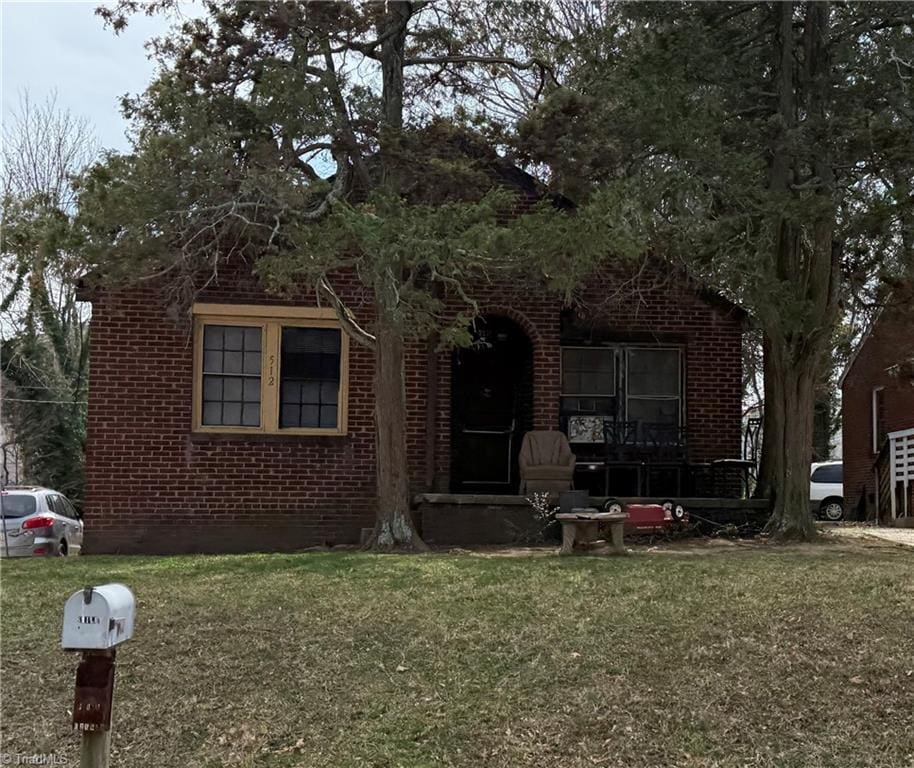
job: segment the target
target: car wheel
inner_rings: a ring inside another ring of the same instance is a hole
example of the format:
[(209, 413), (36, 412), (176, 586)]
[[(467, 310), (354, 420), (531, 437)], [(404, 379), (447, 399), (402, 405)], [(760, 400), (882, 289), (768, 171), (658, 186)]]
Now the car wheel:
[(67, 543), (64, 538), (60, 543), (58, 550), (58, 556), (62, 557), (66, 557), (68, 554), (68, 547)]
[(682, 522), (686, 515), (685, 509), (682, 505), (677, 503), (672, 500), (666, 500), (661, 503), (664, 512), (669, 514), (671, 519), (676, 522)]
[(823, 502), (820, 509), (823, 518), (829, 521), (834, 522), (840, 521), (843, 517), (843, 500), (837, 499), (830, 499)]

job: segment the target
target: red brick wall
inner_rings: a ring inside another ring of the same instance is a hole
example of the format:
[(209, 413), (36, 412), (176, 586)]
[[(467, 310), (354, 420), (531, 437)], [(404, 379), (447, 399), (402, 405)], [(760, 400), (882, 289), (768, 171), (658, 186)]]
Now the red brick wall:
[(891, 305), (884, 310), (857, 354), (842, 384), (842, 430), (845, 507), (852, 516), (863, 498), (866, 502), (874, 490), (873, 465), (876, 459), (873, 449), (872, 392), (875, 387), (884, 386), (884, 400), (885, 432), (914, 428), (914, 387), (911, 382), (900, 381), (889, 374), (886, 369), (914, 356), (914, 313), (911, 302), (914, 298), (913, 292), (905, 299), (898, 292)]
[[(352, 543), (373, 520), (374, 462), (371, 353), (353, 342), (350, 348), (349, 432), (345, 437), (223, 436), (191, 433), (192, 347), (188, 325), (171, 320), (154, 289), (95, 292), (93, 303), (86, 508), (87, 550), (165, 552), (270, 550), (291, 549), (325, 543)], [(621, 333), (645, 332), (662, 341), (674, 337), (686, 346), (686, 414), (695, 458), (739, 456), (741, 413), (741, 320), (723, 307), (713, 306), (683, 287), (654, 286), (643, 283), (636, 294), (629, 291), (591, 312), (597, 324)], [(509, 315), (528, 332), (534, 347), (534, 426), (540, 429), (558, 428), (561, 301), (543, 291), (515, 285), (493, 285), (475, 292), (483, 313)], [(434, 436), (427, 436), (429, 392), (427, 372), (428, 344), (413, 342), (407, 352), (408, 455), (414, 492), (439, 489), (447, 483), (450, 458), (450, 352), (439, 352)], [(265, 294), (244, 268), (223, 271), (218, 282), (198, 298), (206, 302), (287, 304)], [(580, 299), (596, 306), (617, 290), (621, 276), (606, 273)], [(363, 317), (371, 314), (364, 291), (345, 280), (341, 292)], [(312, 296), (302, 294), (295, 302), (313, 306)], [(427, 451), (430, 440), (433, 459), (428, 467)]]

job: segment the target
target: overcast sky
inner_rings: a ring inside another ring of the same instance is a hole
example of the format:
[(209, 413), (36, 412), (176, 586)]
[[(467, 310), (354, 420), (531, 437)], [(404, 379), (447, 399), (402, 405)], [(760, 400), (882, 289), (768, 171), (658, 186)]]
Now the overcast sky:
[(128, 146), (125, 136), (126, 124), (120, 116), (119, 99), (123, 94), (141, 92), (154, 73), (154, 65), (146, 58), (145, 40), (165, 28), (162, 20), (134, 17), (126, 31), (117, 36), (93, 14), (98, 2), (80, 0), (41, 2), (37, 0), (0, 0), (0, 47), (2, 62), (2, 118), (5, 123), (16, 108), (20, 92), (27, 89), (34, 101), (41, 101), (56, 89), (59, 105), (91, 121), (102, 147), (125, 150)]

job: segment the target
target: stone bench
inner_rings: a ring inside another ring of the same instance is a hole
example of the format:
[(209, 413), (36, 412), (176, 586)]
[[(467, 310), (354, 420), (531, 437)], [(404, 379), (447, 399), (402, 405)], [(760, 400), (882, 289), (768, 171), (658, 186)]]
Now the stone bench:
[(575, 542), (583, 543), (595, 541), (598, 537), (600, 524), (608, 525), (610, 529), (610, 537), (613, 554), (626, 554), (623, 539), (624, 524), (629, 516), (625, 513), (601, 512), (595, 508), (575, 508), (569, 513), (559, 513), (555, 516), (562, 526), (562, 543), (560, 554), (573, 554)]

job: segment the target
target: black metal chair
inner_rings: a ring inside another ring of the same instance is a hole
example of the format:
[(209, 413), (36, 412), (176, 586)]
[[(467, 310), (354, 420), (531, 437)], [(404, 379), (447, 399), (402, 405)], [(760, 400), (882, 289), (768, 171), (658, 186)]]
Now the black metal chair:
[(605, 419), (603, 423), (603, 431), (605, 454), (605, 466), (604, 489), (605, 494), (609, 496), (610, 470), (614, 468), (634, 468), (636, 472), (637, 491), (635, 495), (640, 495), (642, 484), (642, 470), (643, 462), (638, 453), (638, 421), (620, 421)]
[(749, 498), (751, 494), (753, 473), (757, 468), (752, 460), (738, 459), (715, 459), (695, 462), (686, 462), (686, 467), (690, 481), (690, 495), (699, 498)]
[(737, 498), (749, 499), (751, 488), (751, 473), (757, 468), (754, 461), (743, 459), (719, 459), (710, 461), (711, 479), (712, 490), (715, 496), (732, 499), (734, 486), (739, 489)]
[(643, 439), (646, 450), (646, 494), (651, 495), (651, 473), (658, 470), (675, 472), (676, 480), (676, 495), (682, 495), (682, 476), (688, 462), (688, 445), (686, 428), (678, 425), (666, 423), (643, 423), (642, 428)]

